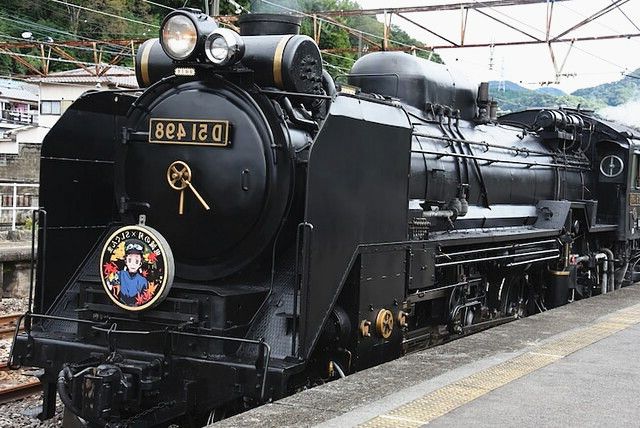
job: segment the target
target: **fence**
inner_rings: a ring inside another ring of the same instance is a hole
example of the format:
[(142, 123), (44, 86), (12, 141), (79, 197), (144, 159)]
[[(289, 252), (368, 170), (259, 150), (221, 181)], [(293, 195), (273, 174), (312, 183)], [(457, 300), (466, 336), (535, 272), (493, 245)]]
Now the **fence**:
[[(28, 214), (38, 207), (38, 194), (39, 184), (13, 183), (0, 183), (0, 221), (5, 222), (6, 214), (10, 213), (11, 225), (11, 230), (16, 230), (16, 225), (18, 221), (18, 211), (24, 211)], [(22, 192), (18, 194), (18, 188), (34, 188), (36, 192), (30, 193)], [(5, 192), (5, 189), (10, 189), (10, 192)]]
[(38, 124), (38, 115), (33, 113), (29, 113), (24, 111), (12, 110), (4, 110), (0, 112), (0, 117), (5, 120), (12, 123), (21, 124)]

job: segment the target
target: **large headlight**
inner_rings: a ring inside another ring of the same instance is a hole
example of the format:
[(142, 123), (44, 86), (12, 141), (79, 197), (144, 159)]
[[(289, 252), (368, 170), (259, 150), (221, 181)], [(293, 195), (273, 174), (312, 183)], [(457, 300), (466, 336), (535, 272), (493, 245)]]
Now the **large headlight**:
[(188, 58), (193, 52), (197, 44), (198, 36), (197, 28), (194, 22), (186, 14), (176, 14), (167, 18), (163, 24), (161, 30), (161, 35), (160, 40), (166, 54), (174, 60), (182, 60)]
[(208, 59), (214, 64), (219, 66), (230, 65), (240, 60), (244, 54), (244, 43), (240, 35), (231, 29), (219, 28), (210, 33), (205, 42), (205, 53)]
[(212, 31), (218, 28), (216, 21), (199, 10), (188, 8), (182, 8), (174, 11), (167, 15), (162, 24), (160, 30), (160, 43), (167, 56), (176, 61), (204, 59), (203, 45), (206, 38)]

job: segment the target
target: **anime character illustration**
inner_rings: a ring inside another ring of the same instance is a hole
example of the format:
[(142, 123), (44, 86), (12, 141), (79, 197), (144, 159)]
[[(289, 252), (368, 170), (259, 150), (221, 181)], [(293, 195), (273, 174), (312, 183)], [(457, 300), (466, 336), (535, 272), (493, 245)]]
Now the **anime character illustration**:
[(125, 268), (118, 272), (120, 291), (120, 298), (122, 302), (128, 305), (132, 305), (136, 304), (136, 297), (143, 292), (148, 283), (147, 279), (142, 275), (141, 270), (143, 258), (143, 246), (141, 242), (131, 241), (125, 242)]

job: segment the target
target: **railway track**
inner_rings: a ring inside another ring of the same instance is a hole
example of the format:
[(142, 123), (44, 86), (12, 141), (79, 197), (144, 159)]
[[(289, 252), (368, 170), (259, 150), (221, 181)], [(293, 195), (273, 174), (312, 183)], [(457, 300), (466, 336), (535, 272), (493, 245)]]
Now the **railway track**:
[(21, 399), (41, 391), (41, 385), (39, 380), (32, 376), (28, 376), (24, 374), (24, 371), (29, 369), (10, 370), (5, 361), (0, 364), (0, 404), (4, 404), (13, 401)]
[(15, 331), (15, 328), (19, 318), (23, 314), (19, 313), (14, 313), (12, 314), (0, 315), (0, 339), (12, 338)]
[[(37, 378), (24, 374), (31, 368), (23, 368), (16, 370), (10, 370), (4, 361), (0, 363), (0, 404), (4, 404), (13, 401), (18, 400), (41, 391), (41, 386), (40, 382)], [(0, 315), (0, 339), (9, 339), (13, 337), (17, 323), (21, 313)]]

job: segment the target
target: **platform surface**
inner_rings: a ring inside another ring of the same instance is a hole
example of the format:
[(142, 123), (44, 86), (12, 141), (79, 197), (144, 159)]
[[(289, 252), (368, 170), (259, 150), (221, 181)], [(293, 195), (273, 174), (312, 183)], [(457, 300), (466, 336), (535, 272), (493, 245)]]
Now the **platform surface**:
[(635, 285), (615, 292), (581, 301), (507, 324), (433, 348), (407, 355), (399, 359), (272, 403), (217, 423), (214, 427), (293, 427), (308, 426), (331, 427), (418, 427), (422, 426), (455, 427), (471, 423), (475, 426), (640, 426), (640, 408), (637, 404), (640, 386), (640, 285)]

